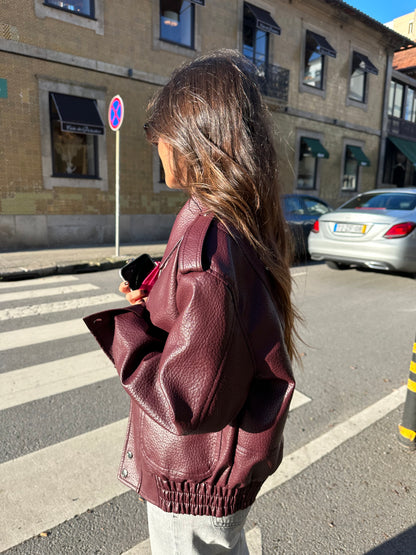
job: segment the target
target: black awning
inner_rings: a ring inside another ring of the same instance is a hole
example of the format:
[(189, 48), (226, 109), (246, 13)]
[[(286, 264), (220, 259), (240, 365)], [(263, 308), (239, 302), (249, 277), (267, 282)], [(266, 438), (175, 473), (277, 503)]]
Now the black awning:
[(362, 54), (355, 51), (353, 53), (353, 65), (355, 70), (358, 67), (365, 71), (365, 72), (375, 74), (373, 75), (378, 75), (378, 70), (372, 63), (369, 59), (368, 57), (363, 54)]
[(104, 125), (98, 110), (96, 100), (88, 98), (80, 97), (58, 93), (50, 93), (56, 108), (61, 125), (62, 131), (84, 134), (99, 135), (104, 134)]
[(336, 51), (329, 43), (326, 38), (312, 31), (308, 30), (307, 32), (315, 41), (317, 45), (317, 50), (320, 54), (336, 58)]
[(190, 0), (191, 3), (200, 5), (205, 6), (205, 0)]
[(247, 7), (255, 19), (257, 29), (261, 30), (265, 32), (272, 33), (279, 35), (281, 34), (281, 29), (278, 24), (274, 20), (269, 12), (251, 4), (245, 1), (246, 8)]

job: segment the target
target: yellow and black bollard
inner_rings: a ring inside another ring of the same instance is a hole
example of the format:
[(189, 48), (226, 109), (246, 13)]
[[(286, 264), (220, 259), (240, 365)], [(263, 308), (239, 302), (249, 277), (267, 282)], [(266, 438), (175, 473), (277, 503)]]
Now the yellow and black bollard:
[(416, 450), (416, 340), (413, 346), (413, 351), (409, 374), (407, 393), (403, 415), (402, 423), (399, 427), (399, 441), (411, 450)]

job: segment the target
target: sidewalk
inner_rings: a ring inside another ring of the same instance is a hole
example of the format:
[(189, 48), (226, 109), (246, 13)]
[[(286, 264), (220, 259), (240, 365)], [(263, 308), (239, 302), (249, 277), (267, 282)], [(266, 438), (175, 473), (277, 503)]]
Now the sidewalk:
[(0, 281), (11, 281), (42, 277), (57, 274), (70, 274), (106, 270), (123, 266), (126, 260), (144, 253), (148, 253), (154, 258), (161, 258), (166, 246), (165, 242), (120, 245), (120, 256), (115, 256), (115, 245), (108, 245), (88, 247), (82, 246), (69, 248), (21, 251), (11, 252), (0, 252)]

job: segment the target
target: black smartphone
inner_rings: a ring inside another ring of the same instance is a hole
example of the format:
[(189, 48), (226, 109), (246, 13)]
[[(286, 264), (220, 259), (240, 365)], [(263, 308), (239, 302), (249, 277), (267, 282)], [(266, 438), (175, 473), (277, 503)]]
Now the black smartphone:
[(154, 268), (156, 265), (152, 258), (148, 254), (144, 254), (127, 263), (124, 267), (121, 268), (119, 272), (122, 279), (128, 282), (131, 290), (139, 289), (143, 281)]

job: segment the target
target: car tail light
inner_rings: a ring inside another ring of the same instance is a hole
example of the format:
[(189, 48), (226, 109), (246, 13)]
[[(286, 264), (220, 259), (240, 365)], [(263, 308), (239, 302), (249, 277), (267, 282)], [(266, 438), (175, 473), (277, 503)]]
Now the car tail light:
[(396, 224), (389, 229), (384, 235), (385, 238), (399, 238), (404, 237), (410, 234), (416, 227), (416, 223), (412, 222), (406, 222), (404, 223)]
[(317, 233), (319, 232), (319, 220), (316, 220), (313, 225), (313, 226), (311, 230), (312, 232)]

